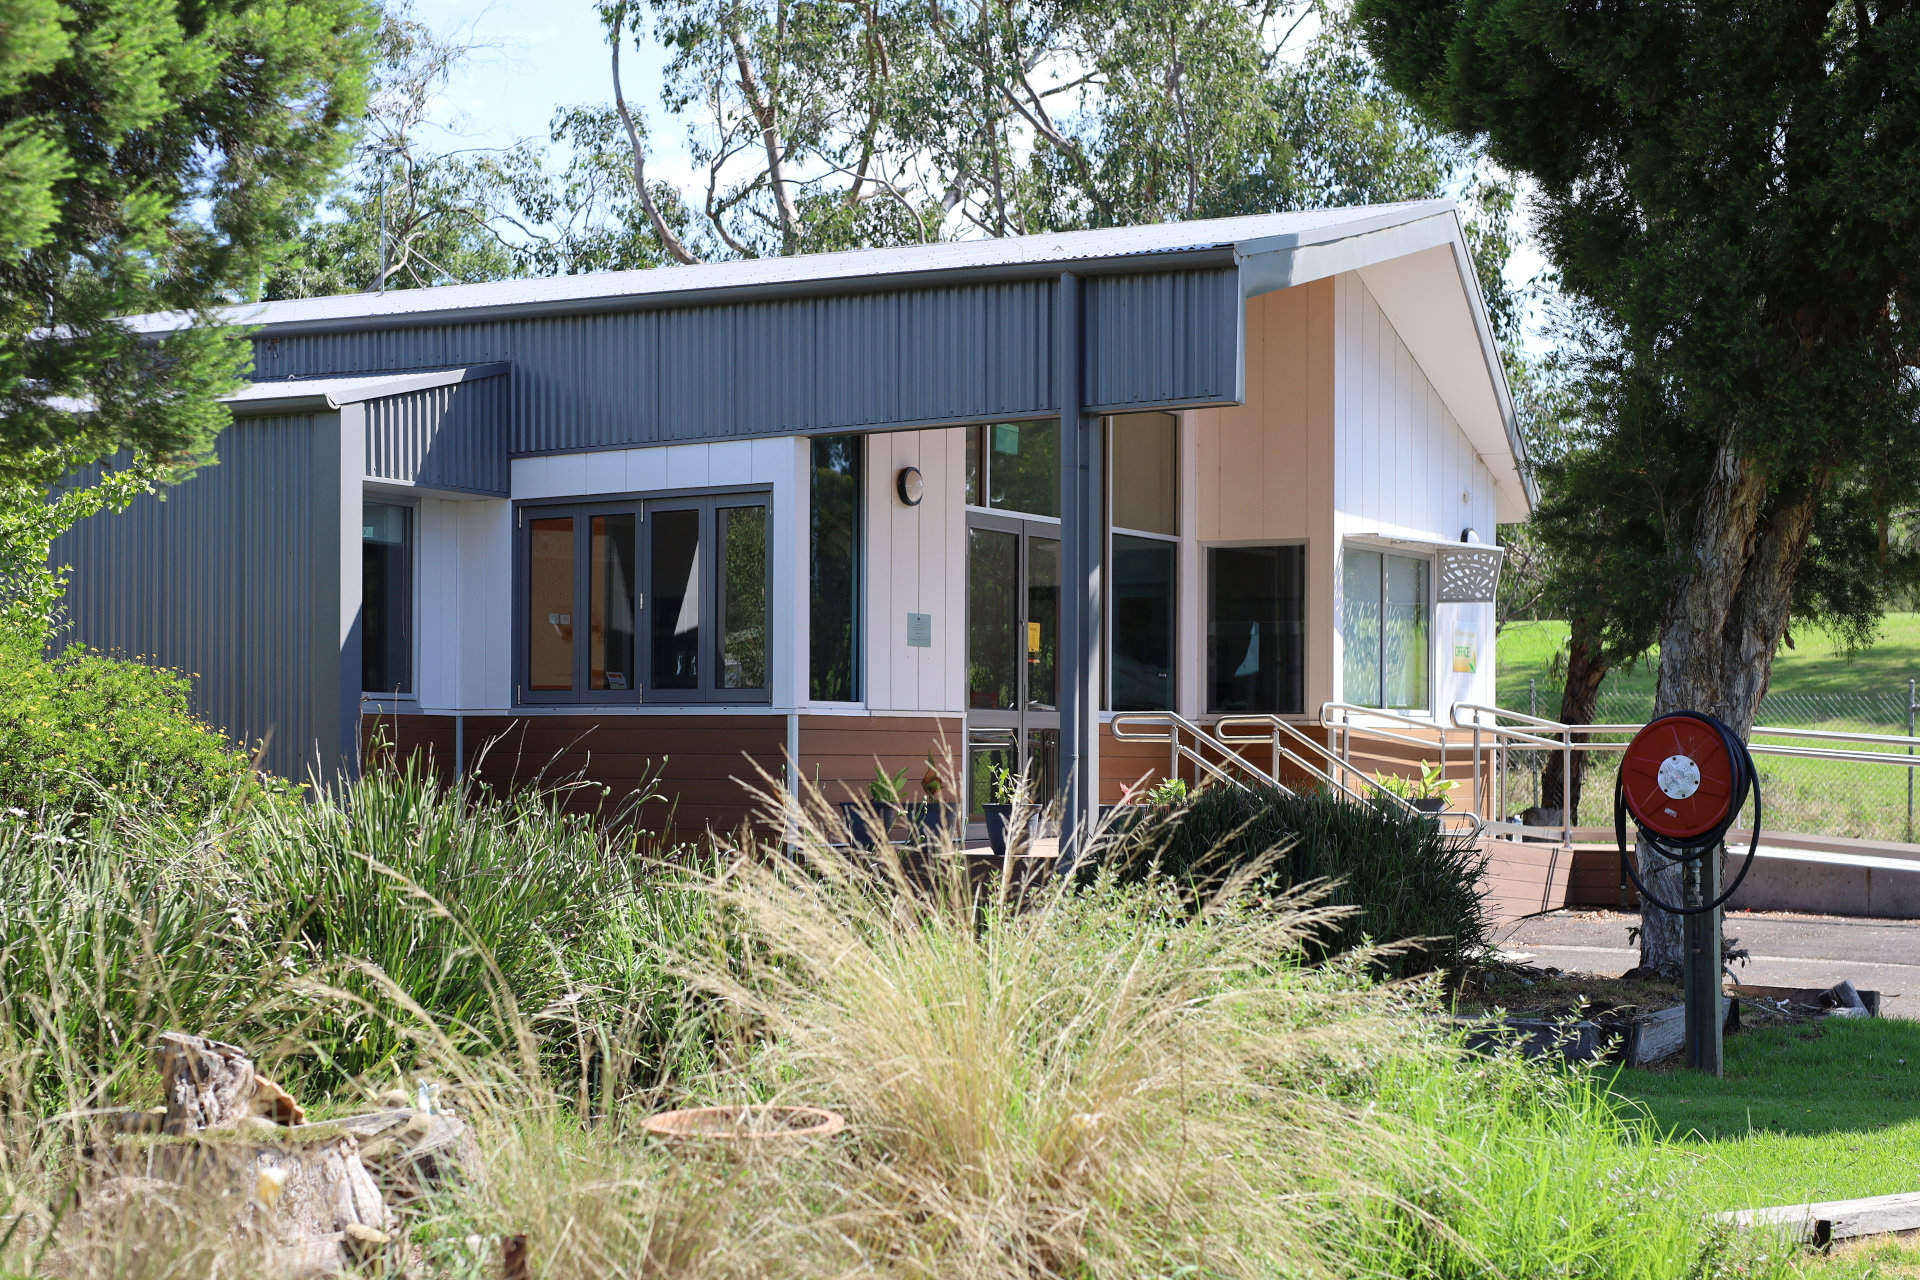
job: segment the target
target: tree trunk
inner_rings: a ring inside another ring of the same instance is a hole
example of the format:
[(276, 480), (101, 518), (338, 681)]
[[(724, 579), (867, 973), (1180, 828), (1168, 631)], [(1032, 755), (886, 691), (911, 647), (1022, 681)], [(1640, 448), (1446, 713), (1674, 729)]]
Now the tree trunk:
[[(1577, 616), (1572, 619), (1564, 685), (1558, 716), (1560, 723), (1571, 725), (1593, 724), (1601, 684), (1610, 667), (1602, 653), (1590, 618)], [(1541, 809), (1549, 810), (1566, 808), (1568, 825), (1577, 825), (1586, 757), (1577, 751), (1571, 755), (1571, 779), (1563, 777), (1564, 757), (1560, 752), (1548, 753), (1542, 778)]]
[[(1685, 569), (1669, 594), (1660, 629), (1660, 660), (1654, 714), (1690, 709), (1715, 715), (1743, 738), (1749, 735), (1768, 684), (1772, 658), (1789, 621), (1794, 576), (1805, 549), (1825, 479), (1803, 477), (1790, 493), (1773, 493), (1766, 475), (1751, 461), (1722, 444), (1699, 504), (1685, 550)], [(1683, 918), (1643, 902), (1640, 941), (1642, 970), (1674, 978), (1682, 972)], [(1656, 896), (1678, 905), (1682, 891), (1680, 868), (1641, 845), (1642, 877)]]

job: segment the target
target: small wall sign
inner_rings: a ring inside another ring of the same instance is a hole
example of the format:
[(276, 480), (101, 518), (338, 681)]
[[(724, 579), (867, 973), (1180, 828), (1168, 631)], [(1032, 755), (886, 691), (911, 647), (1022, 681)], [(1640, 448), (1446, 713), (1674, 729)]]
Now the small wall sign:
[(911, 613), (907, 613), (907, 643), (909, 647), (931, 648), (932, 640), (932, 618), (930, 613)]

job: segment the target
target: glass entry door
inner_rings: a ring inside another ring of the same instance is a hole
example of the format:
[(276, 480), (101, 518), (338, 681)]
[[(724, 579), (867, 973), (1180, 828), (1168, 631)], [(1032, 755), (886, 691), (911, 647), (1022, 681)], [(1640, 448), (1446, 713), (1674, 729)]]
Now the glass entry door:
[(977, 513), (968, 516), (967, 719), (968, 799), (970, 819), (981, 819), (983, 805), (993, 799), (992, 778), (996, 769), (1028, 776), (1034, 801), (1043, 804), (1053, 799), (1057, 783), (1059, 736), (1058, 639), (1062, 564), (1057, 524)]

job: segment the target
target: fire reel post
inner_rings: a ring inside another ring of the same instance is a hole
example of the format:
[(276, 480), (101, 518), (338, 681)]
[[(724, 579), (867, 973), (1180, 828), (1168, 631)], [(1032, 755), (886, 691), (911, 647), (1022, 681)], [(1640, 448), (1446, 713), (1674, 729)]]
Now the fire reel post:
[[(1616, 829), (1623, 879), (1632, 881), (1644, 903), (1683, 917), (1683, 967), (1688, 1066), (1720, 1075), (1723, 1067), (1722, 909), (1750, 870), (1761, 833), (1761, 799), (1753, 762), (1745, 743), (1724, 723), (1709, 715), (1678, 711), (1655, 719), (1639, 731), (1625, 752), (1616, 784)], [(1627, 855), (1627, 817), (1632, 817), (1642, 847), (1680, 865), (1683, 890), (1680, 903), (1667, 903), (1652, 893)], [(1754, 802), (1754, 829), (1747, 856), (1731, 886), (1721, 889), (1725, 835), (1752, 794)]]

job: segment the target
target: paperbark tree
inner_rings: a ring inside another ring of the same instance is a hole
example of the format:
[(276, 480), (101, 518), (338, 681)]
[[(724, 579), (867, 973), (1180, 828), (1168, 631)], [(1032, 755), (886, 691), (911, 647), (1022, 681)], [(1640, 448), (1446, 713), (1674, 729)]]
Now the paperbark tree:
[[(1908, 3), (1630, 5), (1612, 0), (1575, 9), (1536, 0), (1357, 0), (1356, 11), (1388, 79), (1459, 136), (1482, 138), (1493, 160), (1535, 180), (1541, 240), (1565, 288), (1616, 333), (1638, 388), (1665, 408), (1652, 455), (1604, 442), (1599, 456), (1646, 483), (1660, 548), (1636, 567), (1660, 589), (1657, 710), (1706, 710), (1747, 734), (1766, 690), (1773, 655), (1796, 611), (1825, 607), (1868, 626), (1888, 592), (1886, 566), (1847, 551), (1894, 510), (1911, 506), (1920, 466), (1916, 261), (1920, 261), (1920, 189), (1908, 177), (1920, 163), (1920, 12)], [(1643, 967), (1674, 972), (1680, 963), (1678, 922), (1651, 909), (1641, 936)], [(1801, 589), (1811, 562), (1832, 561), (1815, 588)], [(1655, 890), (1677, 897), (1677, 876), (1656, 870)]]

